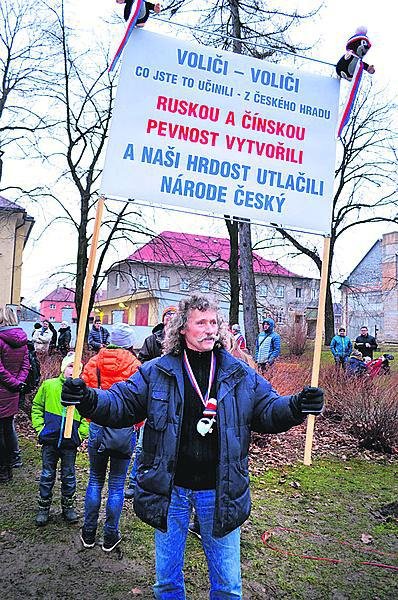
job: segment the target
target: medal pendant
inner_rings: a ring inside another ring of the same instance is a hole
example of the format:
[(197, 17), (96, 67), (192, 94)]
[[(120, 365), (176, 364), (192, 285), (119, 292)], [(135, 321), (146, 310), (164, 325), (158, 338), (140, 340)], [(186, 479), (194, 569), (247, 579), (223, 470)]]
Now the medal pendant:
[(214, 417), (212, 418), (203, 417), (198, 421), (197, 426), (197, 430), (200, 435), (204, 436), (208, 433), (212, 433), (212, 426), (214, 422)]

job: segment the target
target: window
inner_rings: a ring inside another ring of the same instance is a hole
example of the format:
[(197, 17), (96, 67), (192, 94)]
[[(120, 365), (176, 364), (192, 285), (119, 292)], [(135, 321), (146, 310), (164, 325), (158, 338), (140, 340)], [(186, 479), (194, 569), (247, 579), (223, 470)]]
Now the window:
[(296, 299), (298, 299), (302, 298), (302, 288), (296, 287), (295, 291)]
[(170, 287), (170, 278), (166, 276), (161, 276), (159, 279), (159, 289), (162, 290), (168, 290)]
[(190, 285), (190, 283), (188, 279), (181, 279), (180, 284), (180, 290), (183, 291), (189, 291)]
[(49, 308), (51, 309), (55, 309), (56, 307), (56, 305), (54, 304), (50, 304)]
[(146, 288), (145, 289), (149, 287), (149, 283), (148, 276), (146, 275), (140, 274), (142, 275), (138, 275), (138, 288), (142, 289)]
[(115, 278), (115, 288), (118, 289), (120, 288), (120, 273), (116, 273)]
[(285, 287), (283, 286), (277, 286), (276, 289), (275, 294), (277, 298), (284, 298), (285, 294)]
[(267, 296), (268, 290), (268, 286), (265, 284), (260, 284), (258, 287), (258, 292), (260, 297), (264, 297)]
[(210, 281), (208, 280), (203, 280), (200, 285), (200, 291), (205, 293), (210, 291)]
[(227, 294), (229, 293), (230, 289), (229, 282), (226, 280), (220, 280), (219, 283), (219, 289), (220, 293)]
[[(283, 309), (282, 309), (276, 312), (276, 322), (280, 324), (282, 324), (283, 323), (285, 319), (285, 315), (284, 314)], [(283, 287), (282, 289), (284, 289)]]
[(317, 290), (315, 288), (311, 288), (311, 299), (313, 300), (317, 298)]

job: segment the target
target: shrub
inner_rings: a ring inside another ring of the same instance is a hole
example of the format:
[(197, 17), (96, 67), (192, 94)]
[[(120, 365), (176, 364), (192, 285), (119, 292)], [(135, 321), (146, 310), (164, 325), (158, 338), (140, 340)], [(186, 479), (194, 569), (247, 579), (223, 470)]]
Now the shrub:
[(295, 323), (290, 326), (286, 328), (286, 332), (284, 341), (286, 342), (289, 356), (301, 356), (304, 354), (307, 344), (307, 327), (306, 323)]
[(322, 372), (322, 384), (325, 389), (327, 402), (325, 416), (335, 418), (341, 418), (351, 432), (358, 440), (360, 447), (390, 454), (398, 450), (398, 400), (397, 396), (398, 382), (398, 375), (379, 377), (373, 380), (366, 377), (362, 378), (351, 377), (343, 373), (337, 374), (332, 367)]

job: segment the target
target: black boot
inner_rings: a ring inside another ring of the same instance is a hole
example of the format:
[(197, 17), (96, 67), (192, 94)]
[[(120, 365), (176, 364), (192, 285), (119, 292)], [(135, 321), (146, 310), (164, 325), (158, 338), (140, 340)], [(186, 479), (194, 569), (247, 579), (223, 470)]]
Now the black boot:
[(10, 466), (13, 468), (19, 468), (23, 466), (22, 460), (21, 457), (21, 452), (20, 450), (16, 450), (11, 453), (10, 462)]
[(6, 465), (1, 465), (0, 468), (0, 484), (6, 483), (10, 481), (12, 478), (12, 472), (10, 468)]
[(77, 522), (79, 518), (75, 509), (75, 496), (70, 497), (66, 497), (62, 496), (61, 500), (62, 512), (62, 516), (67, 522), (72, 524)]
[(46, 499), (39, 496), (38, 504), (39, 506), (35, 521), (36, 525), (40, 527), (47, 525), (49, 519), (49, 515), (52, 498), (51, 497)]

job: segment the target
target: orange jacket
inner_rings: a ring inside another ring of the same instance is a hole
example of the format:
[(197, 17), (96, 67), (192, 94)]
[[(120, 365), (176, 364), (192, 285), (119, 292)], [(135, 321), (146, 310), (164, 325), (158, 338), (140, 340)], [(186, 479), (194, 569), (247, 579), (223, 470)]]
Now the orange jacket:
[(98, 353), (90, 359), (84, 367), (82, 374), (82, 378), (88, 386), (107, 390), (115, 383), (127, 380), (133, 374), (137, 371), (141, 363), (134, 354), (127, 350), (122, 348), (102, 348)]

